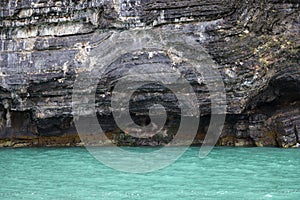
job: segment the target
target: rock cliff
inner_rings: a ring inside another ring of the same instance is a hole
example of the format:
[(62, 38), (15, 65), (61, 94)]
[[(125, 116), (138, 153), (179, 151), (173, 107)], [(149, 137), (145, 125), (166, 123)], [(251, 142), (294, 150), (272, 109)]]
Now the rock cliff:
[[(0, 8), (0, 146), (59, 146), (80, 145), (80, 139), (77, 135), (72, 112), (72, 95), (74, 82), (80, 72), (89, 70), (93, 49), (105, 48), (102, 44), (114, 34), (135, 30), (176, 31), (192, 39), (197, 45), (204, 48), (217, 64), (225, 86), (227, 101), (226, 121), (218, 144), (233, 146), (267, 146), (290, 147), (300, 144), (300, 68), (299, 64), (300, 26), (300, 3), (295, 0), (161, 0), (1, 0)], [(131, 114), (136, 123), (140, 125), (149, 123), (148, 106), (155, 101), (165, 105), (168, 116), (165, 126), (166, 135), (157, 135), (150, 138), (140, 139), (129, 136), (117, 127), (109, 109), (111, 95), (115, 81), (127, 70), (138, 65), (147, 66), (162, 63), (166, 67), (174, 67), (178, 69), (187, 69), (188, 62), (176, 62), (180, 57), (175, 58), (162, 50), (142, 49), (138, 52), (129, 52), (114, 60), (100, 79), (96, 94), (96, 102), (99, 122), (109, 138), (119, 145), (163, 145), (172, 139), (180, 122), (180, 111), (170, 91), (159, 85), (148, 85), (136, 92), (131, 103)], [(200, 75), (190, 70), (182, 70), (182, 75), (192, 83), (200, 103), (201, 117), (197, 136), (193, 144), (202, 144), (210, 119), (210, 97), (205, 83), (199, 83)], [(92, 62), (102, 62), (100, 57), (99, 59)]]

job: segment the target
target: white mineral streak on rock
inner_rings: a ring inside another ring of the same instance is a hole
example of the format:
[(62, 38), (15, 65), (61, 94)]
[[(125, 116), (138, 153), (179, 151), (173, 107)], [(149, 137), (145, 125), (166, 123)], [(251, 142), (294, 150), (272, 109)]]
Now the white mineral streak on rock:
[(225, 68), (225, 74), (231, 78), (235, 78), (237, 76), (234, 70), (230, 68)]
[(31, 17), (33, 13), (33, 9), (24, 9), (20, 11), (19, 16), (20, 18)]
[(89, 58), (89, 51), (91, 47), (89, 44), (90, 43), (81, 42), (83, 43), (78, 43), (75, 45), (79, 50), (78, 54), (75, 56), (75, 60), (82, 63), (88, 62), (87, 61)]

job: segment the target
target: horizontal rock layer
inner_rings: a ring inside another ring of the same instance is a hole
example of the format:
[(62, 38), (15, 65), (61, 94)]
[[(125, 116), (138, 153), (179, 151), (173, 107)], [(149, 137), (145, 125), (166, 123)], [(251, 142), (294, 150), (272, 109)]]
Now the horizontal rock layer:
[[(0, 146), (32, 146), (81, 145), (74, 123), (72, 108), (72, 98), (74, 82), (80, 73), (89, 71), (93, 65), (98, 67), (104, 59), (97, 57), (97, 52), (105, 51), (107, 42), (115, 35), (122, 35), (125, 31), (152, 30), (158, 32), (169, 32), (180, 33), (190, 41), (189, 45), (196, 49), (203, 48), (215, 62), (224, 82), (227, 100), (227, 114), (225, 124), (218, 144), (234, 146), (268, 146), (291, 147), (300, 143), (300, 72), (299, 61), (300, 3), (292, 0), (268, 0), (264, 1), (244, 0), (217, 0), (189, 1), (179, 0), (173, 1), (163, 0), (51, 0), (5, 0), (0, 3), (0, 103), (1, 120)], [(165, 87), (154, 84), (145, 85), (134, 93), (130, 106), (132, 119), (139, 125), (148, 125), (149, 121), (149, 107), (155, 103), (163, 104), (168, 115), (163, 133), (149, 138), (134, 138), (127, 134), (126, 130), (120, 130), (114, 121), (111, 111), (111, 97), (116, 82), (130, 70), (140, 68), (144, 72), (149, 72), (157, 66), (162, 70), (177, 69), (193, 87), (199, 101), (201, 114), (198, 132), (193, 144), (202, 144), (209, 125), (211, 116), (211, 93), (205, 80), (214, 77), (204, 77), (193, 69), (193, 65), (179, 55), (170, 54), (168, 49), (145, 48), (128, 53), (125, 47), (122, 54), (117, 56), (106, 69), (98, 84), (96, 95), (96, 109), (98, 113), (98, 121), (108, 137), (119, 145), (163, 145), (171, 141), (178, 130), (181, 113), (176, 96)], [(86, 143), (93, 144), (99, 139), (101, 145), (106, 145), (106, 138), (96, 138), (87, 135)], [(184, 137), (177, 143), (184, 144)]]

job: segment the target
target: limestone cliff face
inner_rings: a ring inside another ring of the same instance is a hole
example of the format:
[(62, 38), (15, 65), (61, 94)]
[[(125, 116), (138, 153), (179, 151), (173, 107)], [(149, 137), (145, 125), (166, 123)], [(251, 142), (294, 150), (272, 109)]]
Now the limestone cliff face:
[[(158, 31), (175, 30), (190, 37), (207, 51), (218, 65), (224, 81), (227, 98), (227, 114), (225, 126), (219, 141), (219, 145), (246, 146), (271, 146), (290, 147), (300, 143), (300, 68), (299, 64), (300, 26), (300, 3), (296, 0), (200, 0), (46, 0), (1, 0), (0, 5), (0, 109), (1, 117), (0, 146), (70, 145), (80, 144), (72, 118), (72, 93), (74, 82), (79, 72), (89, 70), (90, 52), (99, 47), (113, 34), (129, 30), (150, 29)], [(160, 145), (168, 142), (176, 132), (177, 125), (180, 121), (180, 112), (165, 89), (155, 85), (146, 87), (136, 95), (132, 104), (132, 116), (138, 124), (146, 124), (148, 119), (146, 107), (158, 96), (147, 97), (146, 93), (161, 91), (159, 102), (171, 102), (167, 107), (169, 117), (166, 124), (166, 135), (143, 139), (129, 137), (116, 127), (108, 107), (114, 83), (128, 67), (144, 64), (162, 63), (167, 67), (180, 67), (180, 63), (174, 63), (174, 59), (164, 52), (144, 49), (142, 52), (125, 54), (111, 64), (100, 81), (96, 96), (97, 109), (102, 111), (98, 115), (100, 124), (112, 140), (121, 145)], [(201, 145), (210, 119), (210, 103), (206, 85), (193, 82), (201, 107), (201, 119), (198, 134), (193, 143)], [(192, 82), (201, 76), (187, 70), (181, 73)]]

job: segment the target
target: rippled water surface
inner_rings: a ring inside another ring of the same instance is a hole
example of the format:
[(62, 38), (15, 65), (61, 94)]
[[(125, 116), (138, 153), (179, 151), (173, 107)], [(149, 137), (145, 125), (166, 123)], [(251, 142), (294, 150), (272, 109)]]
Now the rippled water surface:
[[(300, 149), (254, 148), (215, 148), (207, 158), (203, 159), (198, 159), (199, 148), (194, 147), (189, 149), (177, 162), (166, 168), (152, 173), (142, 174), (132, 174), (119, 172), (105, 166), (95, 159), (83, 148), (43, 148), (21, 149), (0, 149), (0, 200), (13, 199), (26, 199), (30, 200), (41, 199), (76, 199), (80, 200), (99, 199), (163, 199), (261, 199), (300, 199)], [(148, 148), (132, 148), (133, 151), (148, 152)]]

